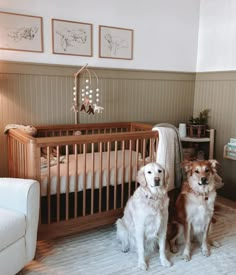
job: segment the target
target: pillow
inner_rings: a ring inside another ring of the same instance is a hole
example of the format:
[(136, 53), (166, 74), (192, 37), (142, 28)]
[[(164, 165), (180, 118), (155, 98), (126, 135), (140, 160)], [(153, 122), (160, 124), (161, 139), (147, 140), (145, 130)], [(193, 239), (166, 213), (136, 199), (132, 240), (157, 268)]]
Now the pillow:
[(37, 132), (37, 129), (31, 125), (27, 125), (13, 124), (10, 124), (6, 125), (6, 126), (4, 130), (4, 134), (5, 134), (9, 131), (7, 130), (14, 129), (19, 129), (26, 133), (27, 134), (31, 135), (32, 136), (36, 136)]

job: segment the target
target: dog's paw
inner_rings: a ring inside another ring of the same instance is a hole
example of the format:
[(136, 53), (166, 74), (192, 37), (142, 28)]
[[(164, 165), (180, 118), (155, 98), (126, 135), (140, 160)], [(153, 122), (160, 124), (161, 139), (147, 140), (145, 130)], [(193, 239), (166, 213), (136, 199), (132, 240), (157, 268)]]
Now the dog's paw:
[(216, 248), (218, 248), (222, 245), (216, 241), (210, 240), (209, 242), (210, 246), (212, 246)]
[(207, 256), (206, 257), (210, 256), (210, 250), (207, 248), (202, 248), (202, 252), (203, 256)]
[(138, 268), (145, 271), (145, 269), (146, 271), (148, 267), (147, 264), (143, 261), (138, 263)]
[(178, 246), (176, 244), (172, 243), (170, 243), (170, 251), (173, 253), (177, 253), (178, 251)]
[(124, 245), (123, 243), (121, 250), (123, 253), (127, 253), (129, 250), (129, 245)]
[(129, 245), (124, 243), (122, 243), (121, 250), (122, 252), (127, 253), (129, 250)]
[(169, 260), (165, 258), (166, 259), (161, 259), (161, 262), (162, 266), (166, 267), (170, 267), (172, 264)]
[(188, 253), (184, 253), (183, 256), (183, 260), (187, 262), (191, 260), (191, 258), (189, 254)]

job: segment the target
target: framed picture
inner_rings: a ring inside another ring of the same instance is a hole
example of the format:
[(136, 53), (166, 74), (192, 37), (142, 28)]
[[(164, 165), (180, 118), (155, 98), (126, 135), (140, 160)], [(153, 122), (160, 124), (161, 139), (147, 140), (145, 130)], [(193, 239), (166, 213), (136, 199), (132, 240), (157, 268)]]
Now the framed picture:
[(76, 55), (83, 56), (92, 56), (92, 24), (79, 22), (69, 21), (56, 19), (52, 19), (52, 52), (55, 54)]
[(21, 14), (11, 13), (0, 11), (0, 49), (7, 50), (25, 51), (34, 52), (43, 52), (43, 44), (42, 17)]
[(123, 59), (132, 60), (133, 58), (133, 31), (132, 29), (128, 29), (113, 27), (99, 25), (99, 57), (102, 58), (108, 58)]

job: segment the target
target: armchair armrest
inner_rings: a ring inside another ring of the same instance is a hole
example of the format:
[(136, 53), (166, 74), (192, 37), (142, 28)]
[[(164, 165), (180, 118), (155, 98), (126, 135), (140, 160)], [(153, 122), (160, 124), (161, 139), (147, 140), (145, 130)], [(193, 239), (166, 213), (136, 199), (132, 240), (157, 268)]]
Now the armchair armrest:
[(9, 209), (21, 212), (25, 215), (26, 219), (26, 233), (25, 237), (26, 243), (26, 249), (27, 257), (28, 261), (32, 260), (35, 254), (36, 246), (37, 234), (39, 214), (39, 205), (40, 191), (39, 184), (36, 180), (13, 178), (0, 178), (0, 207)]

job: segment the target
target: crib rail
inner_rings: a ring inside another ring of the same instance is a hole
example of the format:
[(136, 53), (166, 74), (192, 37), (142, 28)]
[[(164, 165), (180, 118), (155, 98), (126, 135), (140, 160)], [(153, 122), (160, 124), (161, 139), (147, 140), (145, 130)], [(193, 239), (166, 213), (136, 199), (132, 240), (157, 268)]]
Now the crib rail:
[[(94, 130), (91, 124), (86, 126), (74, 125), (66, 128), (55, 126), (49, 128), (41, 127), (39, 131), (41, 137), (34, 138), (16, 129), (10, 130), (8, 136), (9, 164), (9, 175), (13, 177), (34, 178), (40, 182), (41, 190), (41, 204), (39, 234), (39, 238), (48, 238), (61, 236), (81, 231), (114, 222), (121, 214), (126, 202), (137, 186), (136, 175), (140, 166), (145, 165), (147, 161), (154, 161), (156, 149), (158, 142), (158, 133), (150, 130), (150, 125), (135, 123), (121, 123), (116, 125), (107, 123), (104, 128), (96, 126)], [(86, 134), (77, 136), (72, 134), (79, 130)], [(42, 169), (42, 158), (45, 163)]]
[(88, 124), (64, 125), (54, 125), (49, 127), (48, 125), (44, 126), (41, 126), (37, 127), (37, 137), (61, 136), (66, 136), (73, 135), (78, 131), (80, 131), (82, 135), (93, 134), (108, 133), (127, 132), (141, 130), (152, 130), (151, 125), (141, 123), (127, 122), (118, 122), (116, 123), (95, 123)]

